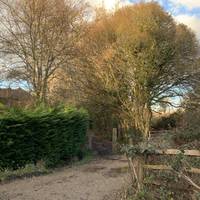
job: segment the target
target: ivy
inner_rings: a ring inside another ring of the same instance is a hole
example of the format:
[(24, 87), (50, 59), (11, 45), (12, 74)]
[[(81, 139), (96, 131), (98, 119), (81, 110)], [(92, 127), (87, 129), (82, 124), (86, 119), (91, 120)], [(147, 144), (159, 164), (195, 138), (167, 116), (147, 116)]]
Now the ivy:
[(145, 156), (158, 154), (158, 153), (155, 147), (149, 144), (148, 144), (140, 143), (142, 144), (134, 145), (126, 145), (122, 146), (121, 151), (123, 152), (121, 153), (125, 153), (128, 157), (134, 158), (133, 157), (141, 156)]

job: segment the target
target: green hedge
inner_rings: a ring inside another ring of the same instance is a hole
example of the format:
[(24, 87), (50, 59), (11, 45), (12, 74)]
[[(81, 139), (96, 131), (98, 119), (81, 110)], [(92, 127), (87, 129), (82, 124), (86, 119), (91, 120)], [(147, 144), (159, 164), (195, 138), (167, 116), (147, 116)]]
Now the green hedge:
[(65, 161), (65, 162), (76, 156), (80, 156), (85, 145), (86, 139), (86, 132), (88, 125), (88, 114), (84, 110), (71, 109), (51, 110), (44, 112), (18, 112), (14, 114), (8, 114), (0, 119), (0, 169), (17, 169), (23, 167), (28, 164), (35, 163), (40, 160), (44, 161), (48, 167), (53, 167)]

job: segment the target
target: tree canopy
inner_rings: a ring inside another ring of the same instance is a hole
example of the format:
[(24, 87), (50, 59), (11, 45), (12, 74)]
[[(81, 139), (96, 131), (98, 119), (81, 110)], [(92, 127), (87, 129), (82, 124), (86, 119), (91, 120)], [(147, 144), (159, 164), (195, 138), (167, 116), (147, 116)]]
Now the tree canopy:
[(149, 3), (141, 3), (120, 9), (113, 14), (107, 14), (93, 22), (89, 26), (89, 33), (86, 39), (86, 45), (88, 57), (88, 63), (87, 68), (84, 68), (84, 73), (86, 77), (86, 85), (87, 89), (98, 94), (96, 99), (97, 103), (105, 97), (113, 99), (114, 105), (121, 112), (128, 117), (131, 124), (143, 134), (144, 138), (148, 138), (153, 106), (166, 100), (165, 99), (182, 95), (188, 86), (191, 73), (190, 69), (196, 57), (198, 44), (193, 32), (183, 24), (177, 24), (174, 20), (171, 15), (164, 11), (162, 7), (154, 2)]
[(0, 37), (1, 51), (5, 57), (6, 61), (6, 66), (9, 71), (10, 78), (26, 81), (30, 86), (30, 88), (38, 101), (43, 102), (47, 101), (48, 92), (51, 80), (55, 78), (56, 72), (61, 68), (66, 68), (70, 66), (78, 56), (80, 52), (78, 47), (83, 31), (85, 8), (84, 4), (70, 0), (13, 0), (0, 0), (0, 20), (1, 30)]

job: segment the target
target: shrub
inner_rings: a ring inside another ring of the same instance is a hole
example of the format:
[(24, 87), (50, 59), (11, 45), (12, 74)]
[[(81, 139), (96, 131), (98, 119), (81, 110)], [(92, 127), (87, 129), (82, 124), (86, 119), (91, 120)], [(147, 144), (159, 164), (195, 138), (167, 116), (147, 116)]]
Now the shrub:
[(44, 160), (48, 167), (53, 167), (61, 163), (81, 154), (86, 140), (86, 132), (88, 124), (88, 114), (83, 110), (78, 110), (74, 108), (70, 108), (66, 109), (46, 109), (30, 111), (12, 110), (0, 119), (0, 168), (4, 169), (8, 168), (12, 169), (16, 169), (26, 166), (24, 165), (35, 163), (40, 160)]
[(173, 141), (174, 139), (175, 143), (181, 145), (190, 143), (196, 141), (200, 141), (200, 131), (198, 128), (197, 130), (193, 129), (189, 130), (191, 129), (187, 129), (183, 130), (179, 130), (181, 131), (177, 133), (173, 136)]
[(180, 117), (180, 114), (178, 113), (174, 113), (168, 116), (164, 116), (160, 118), (154, 120), (152, 124), (152, 128), (156, 130), (166, 130), (177, 127), (177, 123)]

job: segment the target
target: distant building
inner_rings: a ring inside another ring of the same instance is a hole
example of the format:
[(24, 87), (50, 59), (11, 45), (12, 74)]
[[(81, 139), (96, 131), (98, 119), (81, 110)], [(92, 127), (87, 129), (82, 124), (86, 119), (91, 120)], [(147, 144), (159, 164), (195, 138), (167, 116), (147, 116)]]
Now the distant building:
[(0, 88), (0, 103), (4, 104), (5, 105), (10, 107), (11, 106), (23, 106), (31, 104), (33, 97), (26, 91), (20, 88), (16, 89), (6, 88), (7, 89), (2, 88), (1, 90)]

